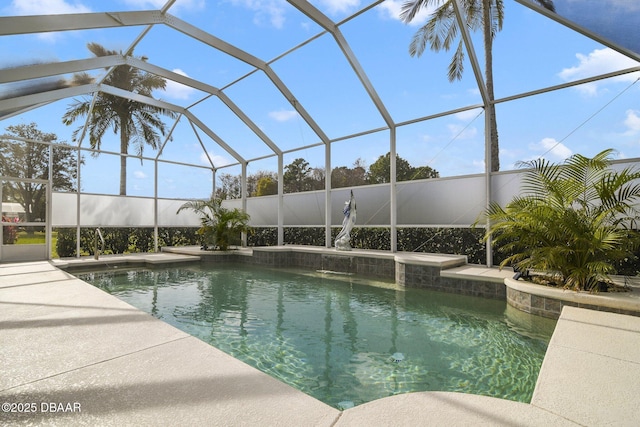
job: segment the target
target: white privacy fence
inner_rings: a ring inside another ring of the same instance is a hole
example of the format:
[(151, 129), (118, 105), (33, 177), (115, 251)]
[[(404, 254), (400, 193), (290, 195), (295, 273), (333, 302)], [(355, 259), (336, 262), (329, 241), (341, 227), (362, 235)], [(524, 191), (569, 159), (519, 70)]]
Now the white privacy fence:
[(150, 198), (123, 196), (84, 194), (54, 192), (52, 196), (52, 227), (59, 227), (130, 227), (180, 227), (199, 226), (200, 222), (196, 214), (188, 210), (182, 211), (179, 215), (175, 214), (179, 208), (186, 201), (180, 200), (156, 199)]
[[(339, 227), (343, 220), (343, 208), (352, 190), (356, 199), (357, 211), (356, 227), (385, 227), (391, 229), (391, 247), (393, 252), (397, 249), (396, 229), (406, 227), (468, 227), (477, 221), (487, 206), (487, 200), (493, 200), (504, 206), (520, 191), (522, 171), (495, 172), (488, 183), (484, 174), (401, 182), (394, 186), (383, 184), (331, 190), (327, 198), (325, 191), (317, 191), (229, 200), (224, 201), (225, 207), (246, 209), (251, 218), (250, 225), (254, 227), (276, 227), (278, 231), (278, 244), (283, 244), (283, 231), (285, 227), (325, 227), (327, 244), (331, 244), (331, 227)], [(117, 227), (161, 228), (170, 227), (196, 227), (200, 225), (199, 216), (190, 210), (177, 211), (187, 200), (176, 199), (92, 194), (88, 193), (52, 192), (47, 194), (48, 221), (41, 223), (21, 223), (21, 225), (39, 225), (47, 235), (47, 242), (51, 241), (51, 229), (56, 228), (76, 228), (79, 237), (80, 228)], [(0, 246), (0, 260), (43, 258), (50, 256), (49, 245), (4, 245)], [(614, 166), (617, 170), (627, 166), (637, 166), (637, 159), (615, 162)], [(2, 231), (8, 231), (16, 224), (5, 223)], [(14, 203), (5, 201), (8, 209)], [(487, 198), (487, 188), (492, 194)]]
[[(283, 244), (283, 228), (288, 227), (325, 227), (327, 242), (331, 243), (330, 227), (340, 227), (343, 219), (343, 208), (352, 190), (356, 199), (357, 211), (356, 227), (386, 227), (391, 229), (391, 245), (393, 252), (397, 246), (395, 229), (405, 227), (468, 227), (477, 221), (487, 205), (486, 189), (491, 188), (491, 199), (505, 206), (520, 190), (522, 171), (511, 171), (492, 174), (490, 186), (485, 179), (485, 175), (478, 175), (399, 182), (393, 192), (390, 184), (383, 184), (331, 190), (329, 199), (325, 195), (325, 191), (317, 191), (242, 199), (224, 200), (224, 207), (245, 209), (251, 218), (250, 225), (254, 227), (278, 227), (278, 244)], [(51, 199), (51, 227), (187, 227), (200, 225), (199, 217), (190, 210), (177, 211), (186, 200), (53, 192)], [(636, 160), (614, 162), (615, 169), (637, 165)], [(331, 219), (327, 222), (327, 210)]]
[[(179, 227), (200, 225), (198, 216), (189, 210), (176, 213), (185, 200), (177, 200), (124, 196), (66, 193), (54, 192), (52, 196), (52, 227)], [(485, 175), (473, 175), (460, 177), (401, 182), (396, 185), (395, 225), (429, 227), (440, 226), (463, 227), (474, 223), (485, 207)], [(349, 192), (353, 191), (357, 206), (357, 226), (388, 227), (392, 226), (392, 197), (390, 184), (373, 185), (331, 190), (330, 205), (331, 226), (338, 226), (342, 224), (344, 203), (349, 199)], [(282, 227), (299, 226), (324, 227), (326, 222), (326, 205), (325, 190), (282, 195)], [(280, 196), (251, 197), (246, 199), (246, 209), (251, 218), (251, 225), (255, 227), (277, 227), (279, 223)], [(519, 172), (496, 173), (492, 178), (492, 198), (502, 203), (508, 202), (519, 190)], [(224, 205), (230, 208), (243, 208), (242, 199), (225, 200)]]

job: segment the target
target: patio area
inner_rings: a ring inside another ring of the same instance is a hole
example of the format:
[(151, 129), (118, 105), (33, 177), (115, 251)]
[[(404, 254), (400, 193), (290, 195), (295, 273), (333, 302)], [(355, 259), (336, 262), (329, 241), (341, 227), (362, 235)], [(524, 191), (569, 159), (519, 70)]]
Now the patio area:
[[(398, 395), (340, 411), (310, 397), (78, 279), (48, 262), (0, 264), (0, 331), (0, 396), (3, 403), (2, 424), (21, 425), (261, 425), (306, 426), (414, 425), (418, 422), (439, 425), (635, 425), (640, 392), (640, 359), (636, 350), (640, 344), (640, 318), (571, 307), (564, 308), (546, 354), (531, 404), (458, 393), (427, 392)], [(172, 254), (154, 255), (156, 261), (176, 262), (190, 259)]]

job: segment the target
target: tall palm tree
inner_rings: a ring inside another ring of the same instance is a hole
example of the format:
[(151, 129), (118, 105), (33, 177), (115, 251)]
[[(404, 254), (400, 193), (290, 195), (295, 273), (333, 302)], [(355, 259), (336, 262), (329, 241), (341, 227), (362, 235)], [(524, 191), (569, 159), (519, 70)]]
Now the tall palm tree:
[[(105, 132), (110, 128), (116, 133), (120, 132), (120, 195), (126, 195), (126, 184), (127, 174), (126, 170), (127, 156), (130, 144), (134, 145), (137, 157), (142, 155), (146, 143), (156, 150), (166, 132), (165, 125), (160, 118), (161, 114), (171, 118), (177, 117), (175, 112), (159, 107), (131, 100), (106, 93), (100, 92), (96, 94), (96, 100), (92, 110), (90, 99), (77, 100), (70, 105), (63, 117), (63, 123), (70, 125), (78, 118), (90, 115), (88, 128), (90, 146), (95, 149), (100, 149)], [(112, 86), (151, 98), (153, 90), (165, 89), (167, 83), (164, 78), (147, 73), (127, 65), (121, 65), (114, 68), (110, 74), (106, 77), (103, 83)], [(121, 54), (121, 52), (108, 50), (96, 43), (90, 43), (86, 46), (97, 57)], [(82, 126), (73, 132), (73, 139), (76, 140)], [(143, 57), (138, 58), (145, 61), (149, 58)]]
[[(485, 72), (486, 86), (489, 104), (487, 113), (490, 114), (491, 165), (491, 171), (499, 171), (499, 151), (497, 122), (495, 112), (492, 61), (492, 45), (494, 37), (502, 28), (504, 16), (503, 0), (460, 0), (464, 10), (467, 27), (473, 31), (482, 29), (485, 55)], [(421, 56), (428, 44), (432, 51), (449, 50), (459, 37), (460, 29), (456, 18), (453, 0), (413, 0), (404, 2), (400, 16), (404, 23), (410, 23), (421, 9), (431, 6), (437, 7), (428, 20), (414, 35), (409, 47), (410, 56)], [(450, 82), (461, 79), (464, 67), (464, 55), (463, 42), (461, 38), (449, 65), (448, 76)], [(530, 0), (549, 10), (555, 11), (553, 0)]]

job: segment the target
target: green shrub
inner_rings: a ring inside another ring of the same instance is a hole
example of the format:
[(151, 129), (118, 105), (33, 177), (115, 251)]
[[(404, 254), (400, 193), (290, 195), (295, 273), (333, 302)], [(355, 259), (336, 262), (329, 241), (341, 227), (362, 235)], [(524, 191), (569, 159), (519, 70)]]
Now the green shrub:
[(398, 251), (436, 253), (466, 255), (469, 263), (476, 264), (486, 264), (486, 248), (482, 241), (483, 239), (484, 231), (480, 229), (464, 228), (398, 228)]
[(229, 246), (240, 244), (241, 232), (250, 232), (251, 228), (249, 225), (250, 217), (245, 211), (237, 208), (231, 209), (225, 208), (222, 204), (223, 200), (212, 196), (209, 200), (195, 200), (187, 202), (180, 206), (176, 214), (187, 208), (200, 216), (201, 226), (197, 232), (201, 238), (200, 242), (203, 249), (218, 249), (222, 251), (227, 250)]
[[(103, 254), (118, 254), (144, 252), (154, 252), (154, 228), (122, 228), (100, 227), (105, 243)], [(189, 246), (198, 244), (196, 232), (198, 228), (158, 228), (158, 246)], [(76, 228), (59, 228), (56, 247), (59, 258), (76, 256)], [(95, 228), (80, 228), (80, 255), (84, 256), (94, 254), (95, 234)], [(99, 248), (102, 242), (98, 241)]]
[(513, 265), (523, 272), (531, 270), (542, 283), (578, 290), (599, 290), (612, 285), (609, 275), (618, 273), (616, 266), (626, 260), (633, 259), (640, 246), (640, 237), (635, 229), (640, 217), (637, 204), (640, 199), (640, 171), (630, 167), (619, 170), (613, 168), (611, 162), (613, 151), (609, 149), (601, 152), (590, 158), (577, 154), (570, 157), (562, 164), (553, 164), (543, 159), (521, 163), (527, 169), (522, 177), (522, 192), (504, 207), (492, 202), (485, 215), (492, 221), (485, 238), (492, 237), (494, 244), (501, 245), (500, 250), (510, 255), (502, 260), (501, 265)]
[(76, 229), (66, 228), (58, 228), (57, 231), (58, 232), (56, 244), (56, 251), (59, 257), (72, 257), (76, 255)]
[[(398, 228), (398, 251), (441, 253), (466, 255), (470, 263), (482, 264), (486, 263), (486, 249), (482, 240), (484, 231), (480, 229), (462, 228)], [(381, 250), (390, 250), (390, 228), (382, 227), (367, 228), (356, 226), (351, 232), (351, 239), (352, 247), (360, 249)], [(293, 244), (319, 246), (325, 247), (325, 227), (284, 227), (284, 244)], [(248, 241), (249, 246), (277, 246), (277, 231), (275, 227), (261, 228), (257, 227)], [(332, 227), (332, 244), (339, 231), (339, 228)]]
[(277, 246), (277, 227), (264, 227), (262, 228), (254, 228), (252, 232), (248, 235), (247, 240), (247, 246)]
[(325, 247), (325, 227), (284, 227), (284, 244), (290, 244), (320, 246)]

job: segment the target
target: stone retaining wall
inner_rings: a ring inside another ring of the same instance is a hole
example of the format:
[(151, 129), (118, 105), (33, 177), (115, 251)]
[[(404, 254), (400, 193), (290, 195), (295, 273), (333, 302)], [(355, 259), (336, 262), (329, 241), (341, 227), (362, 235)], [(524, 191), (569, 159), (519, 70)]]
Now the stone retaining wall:
[(640, 316), (640, 299), (636, 291), (604, 294), (594, 294), (587, 292), (578, 292), (541, 286), (511, 279), (505, 279), (507, 302), (514, 307), (525, 312), (553, 319), (558, 319), (564, 306), (568, 306), (635, 316)]

